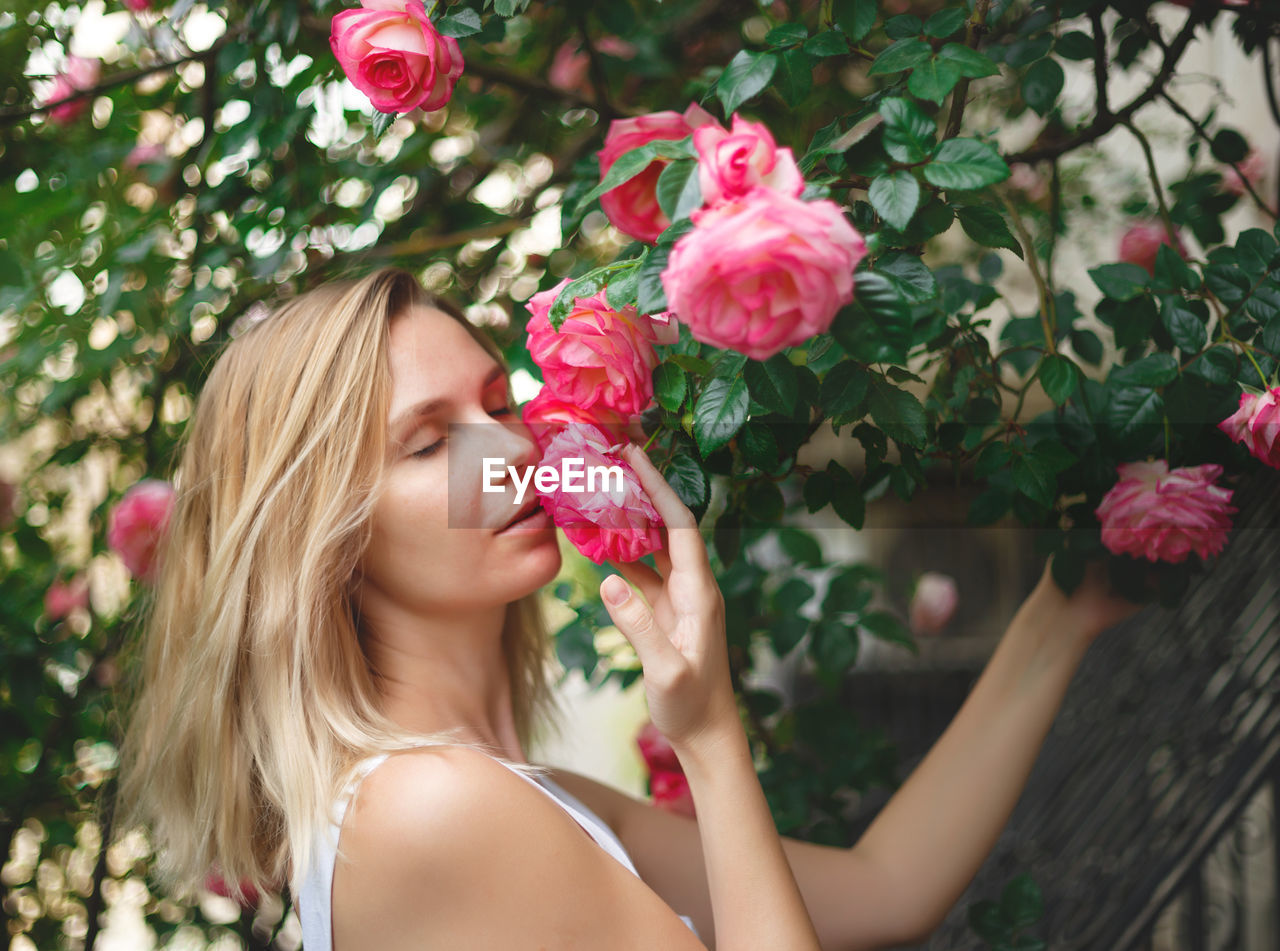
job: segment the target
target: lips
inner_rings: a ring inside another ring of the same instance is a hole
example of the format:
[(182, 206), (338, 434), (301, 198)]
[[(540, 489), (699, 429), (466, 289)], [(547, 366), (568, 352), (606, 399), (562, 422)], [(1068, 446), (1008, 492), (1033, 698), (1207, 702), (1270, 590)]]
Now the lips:
[(501, 527), (498, 531), (504, 531), (509, 528), (517, 522), (532, 514), (541, 508), (539, 500), (535, 497), (532, 501), (528, 503), (510, 520)]

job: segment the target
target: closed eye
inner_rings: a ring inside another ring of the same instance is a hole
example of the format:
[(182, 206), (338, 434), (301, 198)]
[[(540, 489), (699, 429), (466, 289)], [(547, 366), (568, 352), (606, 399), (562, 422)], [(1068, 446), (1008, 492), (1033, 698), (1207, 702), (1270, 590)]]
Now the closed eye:
[[(415, 457), (422, 458), (429, 457), (439, 450), (446, 440), (443, 438), (411, 454)], [(491, 415), (513, 414), (513, 410), (508, 406), (504, 406), (491, 412)]]

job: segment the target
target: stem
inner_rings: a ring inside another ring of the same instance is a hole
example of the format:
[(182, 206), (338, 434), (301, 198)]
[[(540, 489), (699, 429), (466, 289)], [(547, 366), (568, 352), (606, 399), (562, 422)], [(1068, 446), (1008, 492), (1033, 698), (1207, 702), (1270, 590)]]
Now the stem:
[(1000, 191), (999, 197), (1011, 217), (1014, 227), (1025, 250), (1025, 258), (1039, 295), (1041, 305), (1040, 312), (1047, 352), (1051, 354), (1057, 353), (1054, 337), (1054, 326), (1057, 321), (1050, 318), (1054, 304), (1044, 277), (1040, 268), (1031, 237), (1017, 209), (1004, 193)]
[(661, 431), (661, 428), (657, 428), (649, 437), (642, 447), (642, 451), (646, 452), (655, 439)]
[(1146, 136), (1139, 130), (1134, 122), (1130, 119), (1123, 122), (1139, 143), (1143, 152), (1161, 218), (1164, 224), (1169, 241), (1169, 245), (1175, 249), (1178, 245), (1178, 241), (1175, 230), (1160, 182), (1152, 150)]
[[(959, 133), (967, 99), (967, 95), (971, 80), (966, 76), (959, 80), (953, 90), (950, 111), (943, 139), (956, 137)], [(967, 23), (965, 45), (974, 49), (986, 31), (985, 24), (992, 0), (976, 0), (973, 12)]]

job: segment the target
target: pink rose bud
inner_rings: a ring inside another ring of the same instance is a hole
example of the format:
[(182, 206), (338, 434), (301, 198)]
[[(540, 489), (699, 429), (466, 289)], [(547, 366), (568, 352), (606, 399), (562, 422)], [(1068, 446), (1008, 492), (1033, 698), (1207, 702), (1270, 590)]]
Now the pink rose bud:
[(402, 113), (419, 108), (425, 111), (435, 111), (448, 103), (465, 65), (456, 39), (440, 34), (428, 16), (421, 0), (362, 0), (362, 8), (341, 11), (332, 17), (330, 44), (336, 58), (351, 83), (367, 95), (375, 108), (381, 112)]
[(755, 187), (761, 185), (797, 198), (804, 190), (804, 181), (789, 148), (778, 149), (767, 126), (743, 119), (735, 113), (732, 118), (732, 133), (715, 124), (704, 125), (693, 131), (693, 142), (699, 154), (698, 172), (703, 204), (713, 205), (743, 197)]
[(526, 306), (533, 318), (527, 324), (529, 354), (542, 371), (546, 384), (555, 395), (584, 409), (598, 406), (627, 417), (644, 412), (653, 398), (652, 371), (659, 361), (654, 345), (677, 343), (679, 336), (678, 324), (667, 315), (640, 316), (633, 305), (616, 312), (607, 305), (604, 288), (593, 296), (578, 298), (557, 332), (547, 317), (553, 302), (569, 281), (567, 277), (554, 287), (532, 296)]
[(574, 402), (562, 399), (553, 392), (550, 387), (544, 386), (536, 395), (521, 407), (521, 419), (530, 429), (541, 452), (545, 452), (546, 444), (570, 423), (586, 423), (598, 426), (613, 443), (629, 441), (626, 430), (628, 421), (618, 413), (599, 402), (585, 409)]
[(619, 446), (611, 443), (600, 429), (588, 424), (570, 424), (549, 442), (540, 465), (564, 471), (563, 460), (575, 460), (577, 479), (585, 487), (587, 474), (595, 467), (618, 466), (622, 473), (621, 488), (615, 474), (603, 479), (600, 473), (594, 475), (590, 491), (567, 491), (563, 482), (550, 490), (535, 489), (544, 507), (577, 550), (597, 565), (609, 560), (619, 564), (632, 562), (662, 547), (661, 517), (647, 496), (634, 470), (615, 453)]
[(1253, 455), (1269, 466), (1280, 469), (1280, 387), (1273, 387), (1261, 395), (1245, 392), (1241, 393), (1237, 411), (1230, 417), (1218, 423), (1217, 427), (1225, 433), (1234, 441), (1243, 443)]
[(741, 200), (695, 211), (690, 217), (696, 226), (674, 244), (661, 278), (670, 308), (699, 341), (762, 360), (828, 329), (839, 310), (853, 299), (853, 271), (866, 252), (865, 240), (830, 199), (808, 202), (766, 187), (757, 187)]
[(1175, 243), (1171, 244), (1164, 223), (1138, 223), (1130, 226), (1122, 236), (1119, 247), (1119, 256), (1120, 260), (1142, 267), (1149, 273), (1154, 274), (1155, 263), (1158, 250), (1161, 245), (1169, 244), (1180, 256), (1185, 258), (1187, 253), (1177, 228), (1174, 232)]
[(46, 591), (44, 598), (44, 615), (50, 622), (62, 619), (78, 609), (89, 609), (89, 589), (87, 577), (82, 573), (76, 575), (68, 581), (55, 581)]
[[(615, 227), (637, 240), (652, 243), (672, 223), (659, 206), (656, 196), (656, 182), (669, 160), (658, 157), (636, 176), (600, 196), (601, 209)], [(622, 154), (655, 140), (677, 140), (685, 138), (696, 128), (716, 121), (714, 117), (695, 103), (691, 103), (683, 115), (669, 110), (632, 117), (612, 120), (602, 149), (597, 152), (602, 182), (612, 166)]]
[(651, 721), (647, 721), (641, 728), (636, 737), (636, 743), (650, 772), (664, 771), (675, 772), (682, 772), (682, 767), (673, 748), (667, 739)]
[(682, 772), (657, 771), (650, 776), (650, 786), (654, 805), (672, 812), (685, 815), (691, 818), (697, 818), (693, 799), (686, 775)]
[(918, 578), (909, 609), (909, 623), (913, 634), (926, 636), (939, 634), (946, 626), (954, 615), (958, 602), (958, 590), (954, 578), (938, 572), (926, 571)]
[(75, 99), (67, 99), (75, 92), (91, 88), (98, 82), (101, 64), (99, 60), (71, 55), (66, 59), (62, 70), (46, 83), (36, 98), (36, 106), (47, 107), (47, 115), (52, 122), (65, 125), (69, 124), (81, 116), (89, 106), (92, 97), (86, 96)]
[(1256, 190), (1261, 184), (1266, 171), (1266, 158), (1255, 148), (1250, 150), (1244, 159), (1235, 166), (1227, 165), (1223, 171), (1223, 188), (1239, 197), (1247, 193), (1246, 182)]
[(1212, 484), (1222, 471), (1221, 465), (1211, 464), (1169, 470), (1167, 460), (1157, 459), (1153, 461), (1130, 462), (1118, 465), (1119, 480), (1106, 494), (1095, 511), (1101, 525), (1101, 542), (1111, 553), (1174, 563), (1183, 562), (1191, 550), (1206, 559), (1220, 552), (1226, 543), (1231, 524), (1229, 516), (1239, 510), (1228, 504), (1234, 491)]
[(109, 547), (120, 555), (133, 576), (147, 583), (154, 581), (158, 567), (157, 550), (167, 529), (174, 496), (173, 488), (167, 481), (156, 479), (145, 479), (131, 487), (110, 513), (107, 538)]

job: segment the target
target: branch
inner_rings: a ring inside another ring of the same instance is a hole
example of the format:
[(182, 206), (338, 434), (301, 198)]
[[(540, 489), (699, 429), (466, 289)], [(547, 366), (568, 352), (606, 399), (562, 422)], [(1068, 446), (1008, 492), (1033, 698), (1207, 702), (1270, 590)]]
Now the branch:
[(1160, 68), (1148, 87), (1117, 112), (1096, 115), (1091, 123), (1068, 138), (1027, 149), (1007, 157), (1006, 162), (1030, 164), (1047, 159), (1052, 159), (1103, 137), (1117, 125), (1125, 122), (1140, 109), (1162, 94), (1178, 63), (1194, 35), (1195, 29), (1202, 22), (1193, 11), (1188, 17), (1183, 29), (1167, 48)]
[[(953, 138), (959, 134), (967, 99), (967, 95), (971, 80), (966, 76), (959, 80), (952, 93), (952, 104), (943, 138)], [(976, 0), (973, 14), (968, 23), (966, 38), (966, 45), (975, 50), (981, 38), (986, 32), (986, 20), (992, 0)]]
[(1108, 83), (1108, 71), (1107, 44), (1102, 19), (1101, 10), (1095, 7), (1089, 11), (1089, 18), (1094, 31), (1094, 48), (1093, 67), (1096, 90), (1096, 117), (1101, 118), (1110, 116), (1107, 87)]
[(241, 38), (246, 31), (242, 29), (225, 34), (209, 48), (174, 60), (119, 73), (91, 87), (76, 91), (55, 101), (36, 106), (0, 110), (0, 126), (12, 125), (29, 117), (68, 102), (96, 95), (114, 88), (128, 84), (155, 73), (175, 68), (191, 61), (213, 57), (223, 46)]
[(1153, 153), (1149, 141), (1132, 120), (1128, 120), (1124, 123), (1140, 144), (1146, 163), (1161, 218), (1165, 228), (1170, 247), (1176, 248), (1179, 242), (1175, 230), (1159, 179)]
[(1025, 251), (1025, 259), (1039, 295), (1042, 328), (1044, 333), (1047, 353), (1053, 354), (1057, 352), (1054, 336), (1056, 314), (1051, 321), (1051, 310), (1055, 303), (1040, 269), (1032, 238), (1015, 206), (1003, 192), (997, 192), (1009, 215)]
[[(1161, 91), (1161, 96), (1174, 110), (1189, 123), (1200, 137), (1212, 147), (1212, 138), (1207, 129), (1165, 91)], [(1273, 218), (1280, 217), (1275, 210), (1268, 206), (1258, 194), (1237, 163), (1233, 162), (1228, 162), (1238, 175), (1243, 186), (1258, 207)]]

